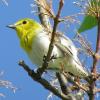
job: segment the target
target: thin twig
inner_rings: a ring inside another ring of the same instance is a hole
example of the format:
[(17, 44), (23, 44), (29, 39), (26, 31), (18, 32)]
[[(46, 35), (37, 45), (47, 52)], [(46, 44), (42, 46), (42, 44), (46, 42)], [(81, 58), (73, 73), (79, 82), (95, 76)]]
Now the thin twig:
[(49, 8), (46, 0), (37, 0), (36, 2), (38, 9), (38, 13), (40, 14), (38, 14), (41, 24), (48, 29), (51, 30), (51, 24), (50, 26), (49, 15), (51, 14), (47, 13), (47, 9), (46, 11), (47, 7), (51, 12), (50, 8)]
[(68, 74), (66, 74), (68, 75), (64, 74), (67, 80), (71, 83), (75, 85), (79, 88), (83, 90), (87, 93), (89, 92), (88, 89), (89, 91), (88, 87), (85, 87), (77, 82), (72, 78), (73, 77)]
[(64, 81), (67, 80), (64, 75), (60, 73), (56, 73), (56, 75), (59, 81), (62, 92), (67, 95), (68, 94), (71, 92), (70, 88), (66, 87), (67, 83), (67, 82)]
[(47, 55), (44, 60), (44, 63), (42, 64), (42, 68), (38, 69), (38, 71), (40, 74), (41, 76), (42, 74), (45, 70), (46, 70), (48, 66), (48, 61), (49, 63), (50, 59), (54, 45), (54, 40), (56, 33), (57, 28), (59, 21), (59, 19), (62, 7), (63, 7), (63, 0), (60, 0), (59, 5), (58, 13), (57, 14), (55, 18), (54, 19), (53, 31), (52, 32), (51, 39), (48, 52)]

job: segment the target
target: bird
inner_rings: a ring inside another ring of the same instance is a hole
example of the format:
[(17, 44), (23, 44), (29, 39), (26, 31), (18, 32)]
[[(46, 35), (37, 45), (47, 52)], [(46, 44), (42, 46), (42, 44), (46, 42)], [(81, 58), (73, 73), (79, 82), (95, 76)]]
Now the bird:
[[(42, 67), (43, 61), (43, 57), (48, 54), (47, 53), (49, 48), (49, 46), (51, 39), (51, 33), (42, 25), (36, 21), (32, 19), (28, 18), (24, 18), (19, 20), (13, 24), (8, 25), (6, 26), (15, 30), (19, 39), (20, 45), (26, 53), (32, 62), (34, 64), (39, 67)], [(59, 34), (59, 32), (58, 31), (55, 37), (54, 44), (54, 45), (51, 56), (52, 59), (49, 61), (48, 65), (47, 70), (58, 71), (63, 71), (69, 73), (70, 73), (76, 77), (84, 78), (89, 76), (89, 75), (88, 71), (84, 68), (78, 57), (78, 51), (76, 47), (70, 38), (63, 34)]]

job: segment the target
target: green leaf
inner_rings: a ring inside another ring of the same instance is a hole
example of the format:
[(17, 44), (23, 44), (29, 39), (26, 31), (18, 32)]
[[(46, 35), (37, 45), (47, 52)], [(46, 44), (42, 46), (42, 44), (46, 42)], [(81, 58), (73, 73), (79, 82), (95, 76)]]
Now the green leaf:
[(79, 33), (83, 32), (87, 30), (91, 29), (97, 25), (97, 21), (95, 17), (91, 16), (88, 15), (87, 17), (86, 15), (79, 29), (78, 30)]

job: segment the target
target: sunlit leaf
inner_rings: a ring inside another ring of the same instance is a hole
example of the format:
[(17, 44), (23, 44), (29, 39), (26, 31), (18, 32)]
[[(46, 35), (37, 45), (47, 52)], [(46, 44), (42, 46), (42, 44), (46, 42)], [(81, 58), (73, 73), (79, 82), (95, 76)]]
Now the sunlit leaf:
[(91, 16), (85, 16), (85, 17), (79, 29), (78, 30), (79, 33), (83, 32), (92, 28), (96, 26), (97, 25), (97, 21), (95, 17)]

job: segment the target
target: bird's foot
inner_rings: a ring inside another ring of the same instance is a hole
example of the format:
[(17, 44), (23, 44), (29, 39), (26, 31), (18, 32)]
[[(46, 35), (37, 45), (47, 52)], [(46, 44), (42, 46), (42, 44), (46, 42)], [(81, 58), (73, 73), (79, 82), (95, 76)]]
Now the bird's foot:
[(50, 60), (57, 59), (57, 54), (53, 54), (50, 58)]

